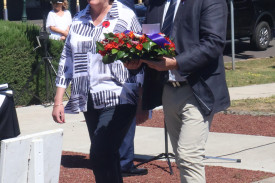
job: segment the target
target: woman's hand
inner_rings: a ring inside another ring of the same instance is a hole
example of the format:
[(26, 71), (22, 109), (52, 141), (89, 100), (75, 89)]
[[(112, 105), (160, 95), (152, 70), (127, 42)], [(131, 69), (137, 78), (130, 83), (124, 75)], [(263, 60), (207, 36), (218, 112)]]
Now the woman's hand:
[(65, 120), (64, 107), (62, 102), (63, 96), (65, 92), (65, 88), (57, 87), (56, 92), (56, 93), (55, 97), (54, 102), (55, 100), (52, 113), (53, 120), (58, 123), (65, 123)]
[(160, 71), (174, 70), (178, 69), (178, 65), (176, 60), (173, 56), (173, 58), (165, 57), (161, 57), (160, 56), (159, 61), (155, 61), (143, 60), (141, 58), (141, 62), (143, 62), (147, 64), (150, 68)]
[(125, 63), (124, 64), (125, 67), (130, 70), (134, 70), (139, 68), (142, 63), (140, 60), (133, 60), (129, 61)]
[(54, 121), (58, 123), (65, 123), (64, 107), (62, 103), (61, 104), (57, 104), (53, 106), (52, 116)]
[(66, 31), (62, 31), (62, 35), (65, 37), (67, 37), (69, 32), (68, 30), (64, 30)]
[(66, 41), (66, 37), (65, 36), (61, 36), (60, 40), (64, 41), (65, 39)]

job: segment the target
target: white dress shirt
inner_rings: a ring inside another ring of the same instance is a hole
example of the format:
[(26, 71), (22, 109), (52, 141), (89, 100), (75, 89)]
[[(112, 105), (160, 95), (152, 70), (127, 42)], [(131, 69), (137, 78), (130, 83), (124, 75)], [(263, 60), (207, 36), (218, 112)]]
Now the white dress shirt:
[[(168, 81), (172, 82), (175, 81), (186, 81), (186, 78), (182, 76), (181, 75), (179, 71), (177, 70), (169, 70), (169, 77)], [(168, 8), (170, 4), (171, 0), (167, 0), (166, 4), (165, 4), (163, 16), (163, 21), (161, 22), (164, 22), (165, 17), (168, 10)], [(184, 1), (182, 2), (181, 0), (177, 0), (177, 3), (175, 9), (174, 17), (173, 21), (174, 21), (179, 5), (181, 2), (184, 3)]]

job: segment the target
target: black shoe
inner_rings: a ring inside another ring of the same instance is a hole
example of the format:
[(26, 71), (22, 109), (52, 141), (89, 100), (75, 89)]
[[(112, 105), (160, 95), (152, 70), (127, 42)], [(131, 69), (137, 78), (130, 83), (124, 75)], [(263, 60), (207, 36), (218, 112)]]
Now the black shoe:
[(122, 171), (122, 176), (124, 177), (129, 176), (133, 176), (144, 175), (148, 174), (148, 170), (144, 168), (138, 168), (134, 167), (130, 169), (125, 171)]

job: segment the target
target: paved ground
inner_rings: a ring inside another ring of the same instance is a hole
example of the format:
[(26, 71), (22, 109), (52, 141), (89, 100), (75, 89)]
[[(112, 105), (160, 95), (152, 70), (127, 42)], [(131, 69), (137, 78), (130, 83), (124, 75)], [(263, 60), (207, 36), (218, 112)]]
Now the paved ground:
[[(215, 165), (234, 168), (253, 170), (257, 170), (275, 173), (275, 137), (270, 137), (217, 133), (211, 132), (207, 144), (207, 150), (206, 154), (208, 157), (212, 156), (215, 158), (206, 159), (205, 162), (208, 165)], [(64, 129), (63, 150), (68, 151), (88, 153), (90, 144), (86, 126), (83, 115), (82, 114), (74, 115), (66, 115), (66, 119), (67, 123), (62, 125), (54, 123), (51, 116), (52, 107), (36, 106), (16, 108), (20, 125), (21, 135), (25, 135), (58, 128)], [(135, 139), (135, 153), (138, 158), (149, 158), (158, 154), (164, 152), (164, 133), (162, 128), (138, 127), (137, 128)], [(271, 84), (247, 86), (248, 87), (242, 87), (230, 88), (230, 95), (232, 100), (236, 99), (264, 97), (270, 96), (275, 94), (275, 83)], [(269, 49), (263, 52), (248, 51), (249, 49), (247, 42), (237, 44), (236, 60), (243, 59), (275, 56), (275, 41), (273, 40)], [(227, 48), (225, 51), (225, 61), (231, 61), (230, 53)], [(275, 178), (270, 178), (259, 182), (264, 183), (275, 183)], [(241, 159), (241, 163), (237, 163), (234, 159)], [(169, 143), (169, 150), (171, 153), (171, 147)], [(229, 158), (230, 160), (221, 158)]]
[[(268, 49), (264, 51), (257, 51), (253, 50), (250, 46), (249, 41), (236, 41), (235, 44), (235, 61), (248, 59), (255, 58), (259, 58), (274, 57), (275, 55), (275, 39), (273, 39), (270, 43), (270, 45)], [(225, 48), (224, 55), (224, 61), (227, 62), (232, 62), (231, 51), (231, 44), (232, 43), (228, 42)]]
[[(215, 158), (206, 159), (205, 162), (208, 165), (214, 165), (235, 168), (253, 170), (257, 170), (275, 173), (275, 137), (269, 137), (220, 133), (211, 132), (207, 144), (207, 150), (206, 154), (208, 157), (212, 156)], [(23, 135), (59, 128), (64, 129), (63, 150), (77, 152), (88, 153), (90, 144), (85, 122), (82, 114), (75, 115), (67, 114), (66, 119), (67, 123), (62, 125), (54, 123), (51, 116), (52, 107), (36, 106), (32, 106), (28, 107), (16, 108), (22, 134)], [(142, 127), (138, 126), (136, 131), (135, 142), (135, 151), (136, 157), (146, 159), (164, 152), (164, 132), (163, 128)], [(233, 88), (229, 88), (231, 99), (247, 98), (249, 95), (245, 95), (245, 91), (252, 96), (251, 90), (258, 94), (258, 98), (262, 95), (267, 96), (275, 95), (275, 83), (273, 83), (268, 85), (268, 95), (266, 92), (267, 85), (256, 85), (244, 87)], [(241, 159), (241, 163), (237, 163), (235, 159)], [(172, 152), (170, 144), (169, 145), (169, 152)], [(222, 159), (224, 158), (234, 159), (232, 160)], [(242, 92), (243, 97), (240, 97)], [(275, 182), (273, 178), (273, 183)]]

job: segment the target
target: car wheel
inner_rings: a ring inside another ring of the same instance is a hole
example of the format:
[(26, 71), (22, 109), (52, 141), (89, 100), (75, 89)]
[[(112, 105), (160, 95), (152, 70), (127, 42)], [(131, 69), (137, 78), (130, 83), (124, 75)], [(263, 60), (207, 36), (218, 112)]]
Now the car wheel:
[(251, 44), (255, 49), (260, 51), (265, 50), (266, 50), (269, 45), (271, 37), (271, 31), (270, 27), (268, 23), (264, 21), (261, 21), (256, 27), (252, 36), (251, 40)]

